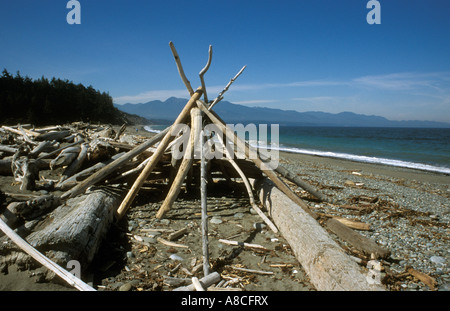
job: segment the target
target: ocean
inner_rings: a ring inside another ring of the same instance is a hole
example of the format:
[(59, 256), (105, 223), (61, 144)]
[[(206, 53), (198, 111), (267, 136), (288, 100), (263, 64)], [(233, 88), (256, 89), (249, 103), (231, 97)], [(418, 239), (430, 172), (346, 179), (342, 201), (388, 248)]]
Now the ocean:
[[(279, 144), (270, 147), (282, 151), (344, 159), (361, 162), (381, 164), (422, 170), (450, 174), (450, 129), (440, 128), (403, 128), (327, 127), (279, 126)], [(146, 130), (156, 132), (164, 129), (167, 125), (146, 127)]]

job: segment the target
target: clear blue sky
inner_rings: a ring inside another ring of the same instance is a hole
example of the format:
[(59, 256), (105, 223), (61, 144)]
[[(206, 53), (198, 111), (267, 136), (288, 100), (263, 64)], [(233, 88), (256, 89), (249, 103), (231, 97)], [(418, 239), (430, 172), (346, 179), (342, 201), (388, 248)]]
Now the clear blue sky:
[(369, 25), (366, 21), (368, 0), (234, 1), (149, 1), (81, 0), (81, 25), (70, 25), (66, 22), (67, 0), (26, 1), (20, 0), (0, 0), (0, 68), (32, 78), (56, 77), (87, 85), (109, 93), (116, 103), (136, 103), (157, 99), (164, 100), (170, 96), (189, 97), (177, 71), (168, 43), (173, 41), (179, 53), (187, 75), (194, 89), (201, 84), (197, 75), (206, 62), (209, 44), (213, 46), (214, 53), (212, 65), (205, 77), (210, 97), (215, 97), (244, 64), (249, 66), (225, 96), (225, 100), (251, 106), (261, 106), (302, 111), (323, 111), (335, 113), (344, 111), (380, 115), (393, 120), (433, 120), (450, 122), (450, 0), (381, 0), (381, 25)]

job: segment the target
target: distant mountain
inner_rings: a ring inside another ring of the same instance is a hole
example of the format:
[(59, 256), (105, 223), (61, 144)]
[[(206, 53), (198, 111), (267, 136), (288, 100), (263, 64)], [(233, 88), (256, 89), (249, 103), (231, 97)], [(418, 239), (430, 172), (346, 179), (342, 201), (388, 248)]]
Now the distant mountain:
[[(222, 101), (214, 107), (214, 111), (227, 123), (274, 123), (282, 125), (317, 126), (363, 127), (411, 127), (434, 128), (450, 128), (450, 123), (427, 121), (393, 121), (379, 116), (358, 114), (350, 112), (343, 112), (335, 114), (315, 111), (307, 112), (299, 112), (292, 110), (286, 110), (258, 107), (249, 107), (231, 103), (226, 101)], [(134, 104), (114, 105), (120, 110), (132, 114), (138, 115), (150, 120), (159, 120), (174, 121), (185, 105), (188, 100), (179, 98), (172, 97), (164, 101), (157, 100), (139, 104)]]

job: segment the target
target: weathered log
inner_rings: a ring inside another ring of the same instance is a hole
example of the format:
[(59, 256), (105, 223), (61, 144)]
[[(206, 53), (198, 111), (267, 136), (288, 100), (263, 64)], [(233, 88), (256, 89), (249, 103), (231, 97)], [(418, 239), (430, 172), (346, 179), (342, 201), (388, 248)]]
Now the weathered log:
[(19, 224), (19, 221), (29, 221), (34, 219), (42, 215), (48, 211), (55, 208), (60, 204), (60, 199), (51, 195), (45, 195), (26, 201), (14, 202), (9, 204), (3, 213), (0, 217), (4, 220), (7, 225), (13, 229), (15, 229), (17, 224)]
[(29, 156), (34, 158), (39, 156), (41, 154), (39, 153), (51, 151), (55, 148), (53, 148), (53, 144), (49, 141), (43, 141), (37, 145), (29, 154)]
[(266, 179), (262, 181), (254, 181), (254, 188), (258, 191), (261, 202), (265, 205), (283, 237), (287, 240), (297, 258), (309, 276), (312, 283), (318, 291), (356, 291), (385, 290), (381, 284), (369, 284), (366, 277), (361, 269), (328, 234), (325, 229), (322, 228), (319, 223), (282, 192), (270, 181)]
[(61, 182), (70, 177), (76, 173), (77, 173), (83, 164), (87, 156), (87, 153), (88, 149), (87, 144), (81, 144), (81, 149), (78, 155), (74, 161), (66, 168), (61, 177), (60, 182)]
[(70, 260), (79, 260), (82, 269), (87, 268), (97, 251), (104, 237), (113, 221), (114, 212), (120, 202), (121, 194), (112, 189), (105, 188), (101, 188), (84, 195), (68, 200), (50, 213), (35, 227), (35, 231), (26, 237), (28, 243), (37, 249), (45, 252), (45, 255), (57, 263), (65, 266)]
[(41, 141), (46, 141), (44, 140), (53, 141), (51, 140), (61, 141), (68, 136), (71, 135), (71, 131), (69, 130), (64, 130), (60, 131), (49, 131), (51, 132), (41, 134), (36, 137), (36, 140)]
[(0, 152), (7, 152), (5, 153), (15, 154), (18, 150), (18, 148), (13, 147), (6, 145), (0, 145)]
[(333, 200), (327, 197), (321, 193), (311, 185), (284, 167), (280, 165), (279, 164), (275, 170), (275, 171), (285, 178), (294, 183), (303, 189), (308, 192), (321, 201), (326, 202), (333, 203)]
[(78, 155), (81, 149), (78, 145), (77, 147), (70, 147), (63, 150), (61, 152), (57, 157), (50, 162), (50, 168), (53, 170), (58, 168), (61, 167), (70, 165), (75, 159)]
[(390, 255), (390, 251), (383, 248), (377, 244), (372, 240), (361, 235), (345, 225), (338, 220), (331, 217), (326, 223), (328, 228), (339, 237), (352, 245), (356, 248), (361, 251), (368, 256), (375, 255), (376, 258), (385, 258)]

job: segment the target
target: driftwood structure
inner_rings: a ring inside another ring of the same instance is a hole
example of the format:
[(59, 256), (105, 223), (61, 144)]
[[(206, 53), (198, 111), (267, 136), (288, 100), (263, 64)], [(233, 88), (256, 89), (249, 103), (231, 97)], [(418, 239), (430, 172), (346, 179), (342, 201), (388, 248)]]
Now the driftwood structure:
[[(212, 171), (221, 171), (226, 176), (241, 179), (248, 194), (250, 205), (273, 232), (282, 235), (290, 244), (297, 258), (318, 290), (384, 290), (382, 285), (369, 283), (363, 271), (328, 234), (328, 229), (351, 243), (361, 243), (362, 252), (368, 256), (387, 257), (389, 252), (363, 240), (361, 235), (334, 219), (319, 224), (319, 216), (288, 186), (290, 182), (302, 188), (321, 201), (334, 202), (282, 166), (274, 168), (268, 165), (268, 155), (245, 142), (211, 109), (220, 102), (231, 85), (244, 72), (244, 66), (214, 100), (209, 100), (204, 79), (212, 60), (212, 50), (210, 46), (207, 64), (200, 72), (200, 86), (195, 92), (184, 73), (180, 58), (174, 46), (169, 43), (180, 75), (191, 97), (172, 125), (152, 138), (130, 144), (121, 138), (124, 126), (116, 133), (109, 127), (97, 127), (83, 123), (62, 127), (34, 128), (30, 126), (2, 127), (3, 140), (0, 144), (0, 175), (11, 175), (20, 184), (23, 194), (5, 194), (13, 200), (2, 213), (0, 227), (16, 244), (4, 243), (0, 246), (0, 266), (15, 263), (30, 264), (30, 256), (36, 259), (36, 252), (50, 270), (64, 278), (59, 271), (71, 260), (77, 260), (87, 267), (91, 262), (111, 224), (125, 216), (145, 182), (154, 179), (164, 180), (171, 186), (157, 213), (156, 218), (162, 218), (170, 211), (183, 185), (189, 186), (193, 180), (192, 175), (198, 176), (201, 199), (203, 265), (204, 279), (192, 279), (193, 284), (180, 290), (200, 290), (220, 280), (220, 275), (210, 270), (208, 243), (207, 187)], [(186, 124), (190, 130), (187, 143), (182, 157), (175, 157), (174, 152), (183, 136), (179, 128)], [(61, 170), (57, 180), (39, 178), (41, 169)], [(27, 190), (46, 189), (56, 194), (37, 196), (27, 194)], [(223, 156), (219, 159), (206, 157), (213, 139), (215, 152)], [(82, 290), (91, 289), (82, 285), (70, 278), (66, 281)], [(207, 125), (214, 125), (215, 132), (208, 132)], [(238, 158), (238, 153), (246, 156)]]

